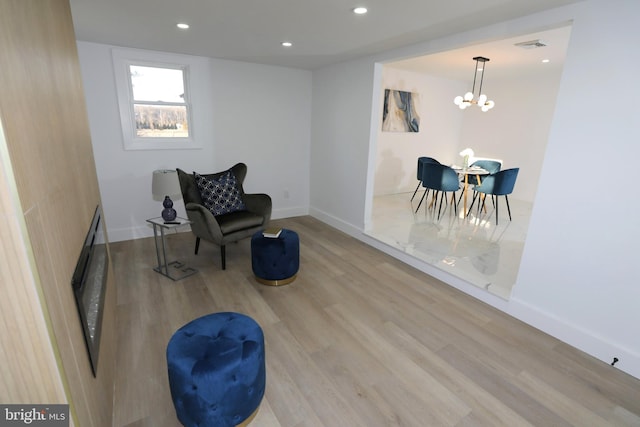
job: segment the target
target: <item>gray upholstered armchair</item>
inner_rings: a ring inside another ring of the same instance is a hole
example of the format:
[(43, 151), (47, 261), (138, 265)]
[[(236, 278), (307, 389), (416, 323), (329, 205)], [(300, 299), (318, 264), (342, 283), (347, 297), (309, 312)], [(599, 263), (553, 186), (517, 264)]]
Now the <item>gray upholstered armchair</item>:
[[(182, 194), (188, 218), (192, 221), (191, 228), (196, 237), (195, 254), (198, 253), (200, 239), (219, 245), (221, 252), (222, 269), (226, 269), (226, 243), (236, 242), (244, 238), (252, 236), (255, 232), (263, 229), (271, 219), (272, 203), (270, 196), (263, 194), (245, 194), (242, 185), (247, 172), (247, 166), (243, 163), (238, 163), (230, 169), (235, 176), (240, 197), (244, 203), (244, 209), (215, 216), (205, 205), (201, 197), (200, 189), (197, 184), (195, 174), (189, 174), (180, 169), (177, 169)], [(218, 179), (228, 172), (226, 171), (216, 173), (199, 175), (209, 179)]]

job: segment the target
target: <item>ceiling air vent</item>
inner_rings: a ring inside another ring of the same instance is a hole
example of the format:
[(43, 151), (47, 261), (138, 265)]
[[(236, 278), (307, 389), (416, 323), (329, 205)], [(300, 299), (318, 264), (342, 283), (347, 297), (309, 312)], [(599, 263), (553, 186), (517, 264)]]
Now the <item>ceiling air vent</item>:
[(517, 43), (514, 45), (525, 49), (533, 49), (547, 46), (547, 44), (543, 41), (539, 39), (528, 41)]

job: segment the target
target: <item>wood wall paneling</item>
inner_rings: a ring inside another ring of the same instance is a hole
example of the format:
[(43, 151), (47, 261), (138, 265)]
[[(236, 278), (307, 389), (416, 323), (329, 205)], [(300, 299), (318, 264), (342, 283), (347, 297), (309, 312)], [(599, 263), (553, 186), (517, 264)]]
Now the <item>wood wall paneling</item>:
[[(0, 4), (0, 62), (4, 65), (0, 77), (0, 114), (4, 128), (7, 150), (26, 227), (25, 245), (32, 250), (35, 267), (32, 273), (39, 278), (42, 300), (32, 299), (30, 309), (43, 315), (52, 333), (48, 349), (46, 343), (37, 351), (54, 356), (58, 349), (61, 381), (68, 384), (68, 392), (78, 424), (84, 426), (111, 426), (115, 353), (115, 285), (111, 265), (109, 271), (97, 378), (93, 377), (70, 283), (71, 276), (95, 210), (100, 200), (74, 32), (68, 0), (3, 0)], [(12, 319), (2, 318), (9, 326), (22, 324), (23, 316)], [(49, 365), (48, 369), (59, 369)]]
[(67, 402), (62, 379), (59, 373), (54, 350), (50, 340), (45, 316), (39, 304), (38, 285), (31, 270), (32, 266), (28, 248), (25, 243), (25, 229), (12, 175), (12, 170), (9, 162), (4, 135), (0, 126), (0, 256), (2, 267), (0, 271), (0, 326), (0, 362), (0, 402), (7, 403), (39, 402), (62, 403)]

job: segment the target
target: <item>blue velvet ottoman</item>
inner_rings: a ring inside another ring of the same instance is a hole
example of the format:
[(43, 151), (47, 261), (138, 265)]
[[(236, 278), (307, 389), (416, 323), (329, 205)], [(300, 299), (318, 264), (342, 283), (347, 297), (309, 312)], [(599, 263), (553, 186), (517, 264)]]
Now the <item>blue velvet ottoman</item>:
[(291, 230), (283, 229), (277, 238), (264, 237), (261, 231), (254, 234), (251, 241), (252, 269), (257, 281), (263, 284), (275, 286), (284, 285), (288, 284), (295, 280), (299, 267), (299, 241), (298, 234)]
[(230, 312), (210, 314), (196, 319), (178, 329), (169, 341), (166, 352), (170, 389), (178, 420), (186, 427), (228, 427), (248, 424), (257, 412), (265, 391), (266, 376), (265, 367), (264, 336), (261, 327), (251, 318), (242, 314)]

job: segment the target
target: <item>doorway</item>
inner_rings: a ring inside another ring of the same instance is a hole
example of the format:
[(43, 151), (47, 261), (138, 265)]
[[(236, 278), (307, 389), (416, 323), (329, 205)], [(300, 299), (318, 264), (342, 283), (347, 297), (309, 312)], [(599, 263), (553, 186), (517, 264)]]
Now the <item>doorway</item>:
[[(389, 88), (419, 94), (420, 133), (383, 132), (381, 125), (381, 112), (371, 120), (378, 124), (375, 143), (372, 179), (370, 218), (366, 219), (368, 235), (429, 265), (434, 266), (506, 300), (516, 282), (519, 265), (540, 175), (571, 28), (563, 27), (445, 52), (382, 64), (379, 92)], [(418, 183), (416, 171), (418, 156), (434, 157), (446, 165), (461, 164), (460, 151), (471, 147), (477, 157), (497, 158), (503, 161), (503, 169), (519, 167), (520, 171), (514, 192), (509, 198), (512, 211), (510, 222), (503, 196), (499, 202), (499, 221), (496, 227), (493, 206), (488, 202), (488, 211), (468, 216), (448, 210), (439, 221), (424, 205), (417, 213), (418, 194), (412, 203), (410, 199)], [(474, 73), (474, 56), (489, 57), (482, 91), (496, 102), (496, 108), (485, 113), (476, 107), (461, 111), (453, 104), (453, 98), (470, 90)], [(518, 44), (537, 41), (538, 47), (526, 48)]]

